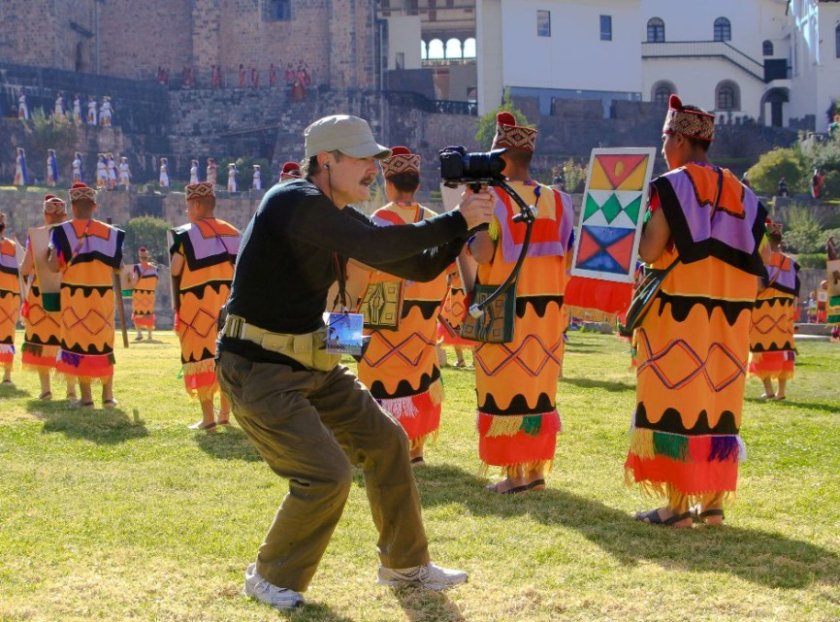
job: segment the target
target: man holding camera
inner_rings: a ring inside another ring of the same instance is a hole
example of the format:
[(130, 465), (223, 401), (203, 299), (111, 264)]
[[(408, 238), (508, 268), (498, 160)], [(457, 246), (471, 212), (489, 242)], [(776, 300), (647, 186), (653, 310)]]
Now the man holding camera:
[(562, 312), (563, 296), (567, 280), (566, 258), (573, 236), (573, 208), (570, 196), (530, 179), (529, 169), (538, 130), (518, 125), (509, 111), (498, 114), (493, 149), (503, 148), (504, 172), (510, 186), (535, 212), (530, 244), (524, 249), (525, 224), (514, 221), (518, 212), (511, 197), (496, 186), (495, 216), (488, 231), (478, 233), (470, 243), (470, 251), (478, 263), (477, 283), (494, 287), (506, 281), (522, 252), (527, 253), (508, 296), (515, 296), (515, 303), (511, 307), (513, 335), (508, 343), (479, 343), (474, 351), (478, 405), (479, 455), (485, 465), (501, 467), (506, 478), (488, 487), (489, 491), (501, 494), (513, 494), (545, 488), (545, 469), (553, 461), (557, 432), (562, 428), (556, 406), (556, 387), (564, 352), (563, 332), (566, 320)]
[(381, 564), (377, 581), (390, 586), (412, 585), (439, 590), (466, 581), (465, 572), (444, 569), (430, 563), (418, 494), (409, 463), (408, 440), (399, 423), (386, 413), (346, 367), (338, 364), (338, 356), (325, 349), (326, 331), (323, 318), (329, 288), (337, 279), (342, 299), (348, 257), (406, 279), (430, 280), (446, 268), (457, 255), (471, 229), (490, 220), (493, 198), (486, 192), (466, 195), (457, 210), (413, 224), (379, 227), (348, 204), (366, 200), (377, 175), (376, 161), (391, 153), (376, 142), (366, 121), (354, 116), (336, 115), (320, 119), (305, 129), (305, 179), (277, 185), (267, 192), (244, 234), (219, 347), (218, 373), (221, 386), (230, 397), (236, 419), (274, 472), (289, 480), (289, 490), (255, 560), (246, 571), (245, 594), (281, 610), (303, 603), (300, 593), (307, 588), (340, 517), (352, 483), (352, 464), (362, 466), (373, 519), (379, 533), (378, 548)]

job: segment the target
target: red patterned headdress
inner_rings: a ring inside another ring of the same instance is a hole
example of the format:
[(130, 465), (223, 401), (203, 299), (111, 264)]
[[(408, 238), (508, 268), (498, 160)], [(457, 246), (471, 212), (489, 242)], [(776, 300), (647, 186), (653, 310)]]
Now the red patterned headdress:
[(534, 153), (537, 134), (537, 129), (517, 125), (515, 116), (509, 112), (501, 112), (497, 114), (497, 121), (496, 132), (492, 146), (493, 149), (502, 148), (507, 148), (518, 149)]
[(396, 146), (391, 149), (391, 155), (381, 160), (381, 166), (385, 179), (401, 173), (413, 173), (419, 175), (420, 169), (421, 155), (412, 153), (410, 149), (404, 146)]
[(766, 234), (769, 236), (773, 236), (782, 237), (783, 224), (779, 222), (772, 222), (769, 218), (766, 222)]
[(80, 200), (89, 200), (95, 202), (96, 198), (96, 192), (95, 188), (90, 187), (81, 182), (75, 182), (71, 187), (69, 191), (69, 195), (71, 203)]
[(66, 213), (66, 202), (56, 196), (48, 193), (44, 198), (43, 209), (44, 213), (51, 214)]
[(194, 184), (186, 185), (186, 201), (208, 197), (215, 197), (213, 184), (208, 182), (201, 182)]
[(712, 142), (714, 138), (714, 129), (715, 115), (699, 110), (685, 109), (681, 100), (677, 95), (672, 94), (669, 99), (669, 107), (662, 130), (665, 135), (681, 134), (686, 137), (708, 142)]
[(300, 166), (297, 162), (293, 161), (286, 161), (282, 166), (280, 176), (281, 181), (289, 179), (296, 179), (301, 177), (301, 171)]

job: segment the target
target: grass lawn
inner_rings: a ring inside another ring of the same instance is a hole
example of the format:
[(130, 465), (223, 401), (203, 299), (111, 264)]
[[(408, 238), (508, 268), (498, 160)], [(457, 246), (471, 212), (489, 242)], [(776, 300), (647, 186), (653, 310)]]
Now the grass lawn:
[(728, 527), (673, 530), (643, 525), (632, 520), (632, 512), (659, 504), (624, 486), (623, 465), (635, 388), (626, 345), (614, 337), (572, 333), (557, 397), (565, 425), (547, 491), (509, 497), (492, 496), (483, 490), (477, 462), (472, 370), (445, 369), (447, 395), (440, 438), (426, 452), (428, 467), (416, 471), (434, 560), (470, 571), (470, 583), (442, 594), (391, 590), (375, 585), (375, 536), (360, 475), (303, 608), (287, 616), (241, 596), (243, 575), (287, 487), (267, 468), (236, 425), (213, 434), (191, 432), (186, 426), (198, 418), (198, 406), (187, 399), (178, 376), (179, 360), (174, 334), (163, 332), (155, 343), (142, 342), (117, 351), (116, 410), (71, 411), (64, 400), (39, 403), (37, 377), (15, 369), (16, 387), (0, 387), (0, 621), (146, 620), (151, 621), (364, 621), (749, 620), (838, 621), (840, 613), (840, 347), (828, 343), (802, 342), (796, 376), (785, 403), (759, 402), (760, 382), (749, 380), (742, 431), (750, 456), (742, 468), (737, 502), (727, 509)]

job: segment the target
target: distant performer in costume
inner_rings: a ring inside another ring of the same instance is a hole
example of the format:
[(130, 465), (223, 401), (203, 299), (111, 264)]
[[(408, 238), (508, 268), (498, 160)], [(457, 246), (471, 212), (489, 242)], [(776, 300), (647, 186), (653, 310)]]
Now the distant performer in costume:
[(96, 126), (98, 123), (98, 119), (97, 102), (95, 97), (89, 95), (87, 106), (87, 124)]
[(112, 106), (110, 101), (110, 97), (106, 96), (105, 95), (99, 109), (99, 124), (103, 127), (111, 127), (113, 111)]
[(55, 101), (54, 108), (54, 112), (53, 116), (59, 121), (62, 122), (66, 120), (66, 114), (64, 96), (60, 93), (58, 93)]
[(58, 372), (78, 381), (80, 388), (80, 398), (76, 407), (93, 408), (92, 385), (97, 378), (102, 384), (102, 406), (113, 409), (117, 403), (113, 394), (115, 297), (113, 289), (114, 273), (120, 270), (124, 232), (93, 218), (96, 208), (96, 191), (82, 183), (75, 183), (70, 189), (70, 199), (73, 219), (51, 228), (50, 266), (62, 275), (60, 308), (61, 312), (61, 347), (57, 368)]
[(198, 173), (199, 169), (199, 163), (197, 159), (191, 160), (190, 173), (190, 184), (195, 184), (199, 183), (199, 177)]
[[(65, 201), (49, 193), (44, 199), (43, 208), (43, 226), (30, 229), (27, 237), (25, 254), (20, 273), (29, 281), (22, 312), (25, 334), (22, 349), (22, 362), (24, 369), (38, 372), (41, 391), (38, 399), (49, 400), (53, 398), (51, 387), (51, 375), (56, 368), (61, 342), (60, 294), (57, 286), (55, 292), (45, 292), (41, 277), (48, 278), (51, 274), (46, 265), (50, 228), (67, 220)], [(67, 399), (75, 399), (75, 386), (72, 382), (68, 386)]]
[(17, 147), (16, 152), (15, 171), (13, 181), (13, 185), (22, 187), (29, 184), (29, 179), (26, 159), (25, 150), (21, 147)]
[(75, 95), (73, 100), (72, 107), (72, 115), (74, 124), (78, 126), (82, 124), (82, 117), (81, 100), (79, 95)]
[(207, 158), (206, 175), (206, 182), (210, 184), (214, 189), (217, 184), (217, 166), (216, 162), (214, 158)]
[[(471, 348), (476, 343), (460, 337), (460, 332), (462, 321), (467, 310), (465, 302), (466, 296), (457, 264), (453, 264), (447, 272), (448, 292), (444, 301), (438, 321), (438, 334), (441, 344), (453, 346), (456, 356), (456, 367), (463, 368), (467, 365), (464, 355), (464, 348)], [(441, 350), (441, 365), (446, 365), (446, 354)]]
[[(785, 400), (786, 382), (794, 377), (795, 353), (795, 325), (797, 318), (800, 283), (798, 275), (799, 266), (793, 259), (782, 252), (782, 223), (768, 223), (767, 227), (768, 255), (765, 259), (766, 275), (759, 286), (759, 292), (751, 315), (749, 375), (760, 378), (764, 385), (763, 399)], [(774, 390), (773, 380), (778, 380), (778, 391)]]
[(301, 167), (297, 162), (291, 161), (287, 161), (282, 165), (279, 178), (279, 183), (301, 178)]
[(107, 182), (107, 189), (110, 191), (115, 190), (118, 180), (118, 175), (116, 162), (112, 153), (107, 153), (106, 156)]
[[(415, 464), (424, 462), (424, 447), (426, 439), (437, 434), (440, 424), (443, 387), (436, 352), (436, 325), (441, 303), (446, 293), (446, 274), (441, 274), (429, 282), (408, 281), (382, 271), (365, 272), (364, 279), (369, 283), (362, 291), (362, 311), (365, 316), (365, 334), (369, 336), (368, 345), (358, 365), (358, 376), (381, 406), (399, 421), (409, 438), (411, 462)], [(435, 213), (417, 202), (414, 196), (420, 185), (420, 156), (401, 146), (392, 148), (390, 157), (380, 160), (385, 181), (385, 193), (390, 202), (372, 214), (374, 224), (385, 226), (416, 223), (434, 217)], [(352, 281), (356, 280), (356, 269), (351, 265), (347, 271)]]
[(55, 187), (60, 180), (59, 171), (55, 149), (48, 149), (48, 154), (46, 164), (46, 173), (47, 185), (50, 187)]
[(108, 179), (107, 163), (105, 157), (105, 155), (100, 153), (97, 158), (96, 173), (96, 186), (97, 190), (102, 190), (106, 188)]
[(228, 192), (234, 193), (237, 192), (237, 178), (238, 172), (235, 163), (231, 163), (228, 165), (228, 169), (227, 188)]
[(133, 265), (130, 280), (132, 287), (132, 321), (137, 331), (136, 342), (143, 339), (142, 330), (147, 330), (148, 341), (152, 340), (155, 327), (155, 312), (156, 290), (159, 277), (157, 267), (151, 262), (151, 255), (146, 247), (139, 247), (138, 252), (139, 263)]
[(159, 186), (162, 188), (169, 188), (170, 182), (168, 171), (168, 159), (165, 157), (160, 158), (159, 179)]
[[(487, 489), (493, 493), (510, 494), (545, 488), (545, 472), (554, 459), (557, 435), (562, 426), (556, 403), (556, 391), (564, 350), (563, 298), (567, 280), (567, 261), (573, 234), (573, 208), (570, 196), (532, 180), (529, 171), (537, 136), (537, 129), (517, 125), (515, 118), (510, 112), (498, 114), (493, 149), (504, 148), (505, 175), (511, 187), (537, 212), (529, 247), (514, 287), (508, 290), (508, 295), (515, 295), (512, 340), (506, 343), (477, 343), (474, 350), (478, 405), (479, 454), (484, 465), (501, 467), (505, 478)], [(520, 210), (507, 194), (497, 188), (495, 214), (488, 231), (477, 233), (468, 247), (478, 263), (477, 283), (493, 287), (502, 284), (511, 272), (522, 250), (525, 225), (512, 221)]]
[(123, 190), (129, 190), (131, 175), (130, 168), (127, 157), (123, 156), (120, 159), (120, 163), (118, 167), (119, 181), (119, 185), (123, 187)]
[(18, 98), (18, 118), (22, 120), (29, 120), (29, 114), (27, 102), (26, 95), (22, 93)]
[(640, 259), (655, 269), (671, 269), (664, 278), (652, 306), (635, 331), (637, 374), (637, 391), (630, 446), (625, 466), (626, 480), (667, 498), (666, 506), (636, 515), (637, 520), (676, 527), (691, 527), (690, 505), (699, 504), (699, 517), (707, 523), (722, 524), (724, 501), (735, 492), (742, 444), (739, 434), (749, 351), (749, 332), (759, 277), (766, 273), (758, 249), (764, 234), (766, 211), (755, 195), (729, 171), (708, 163), (707, 151), (714, 137), (714, 116), (695, 107), (685, 107), (677, 96), (671, 95), (663, 129), (663, 155), (671, 170), (651, 183), (650, 218), (643, 231), (639, 249)]
[(228, 223), (214, 217), (216, 199), (213, 187), (208, 181), (186, 187), (187, 216), (191, 222), (172, 230), (173, 243), (170, 249), (172, 275), (178, 290), (175, 297), (176, 311), (176, 332), (181, 342), (181, 358), (186, 389), (189, 395), (199, 397), (203, 419), (189, 427), (207, 431), (229, 422), (230, 405), (225, 396), (220, 394), (221, 405), (217, 420), (214, 411), (214, 396), (218, 391), (215, 367), (217, 320), (221, 309), (227, 300), (240, 242), (240, 235), (237, 229)]
[(18, 260), (18, 245), (14, 240), (5, 236), (6, 224), (6, 218), (4, 213), (0, 212), (0, 365), (3, 369), (3, 377), (2, 384), (7, 385), (12, 384), (11, 374), (15, 350), (14, 342), (16, 326), (20, 310), (21, 300)]
[(261, 167), (257, 164), (253, 164), (252, 190), (262, 190), (261, 179)]
[(75, 152), (73, 161), (72, 162), (72, 183), (82, 182), (83, 178), (83, 164), (82, 157), (80, 152)]

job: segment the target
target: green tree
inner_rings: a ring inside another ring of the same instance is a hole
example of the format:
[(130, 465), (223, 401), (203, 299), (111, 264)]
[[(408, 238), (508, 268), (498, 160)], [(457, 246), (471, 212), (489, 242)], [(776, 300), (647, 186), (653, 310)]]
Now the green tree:
[(527, 118), (511, 101), (510, 93), (506, 92), (502, 104), (493, 110), (488, 112), (480, 117), (476, 134), (475, 139), (483, 149), (490, 149), (495, 134), (496, 124), (496, 117), (499, 112), (509, 112), (515, 116), (518, 125), (530, 126)]
[(821, 224), (807, 206), (793, 205), (790, 209), (788, 217), (787, 230), (784, 235), (784, 242), (787, 249), (794, 253), (817, 253), (823, 249), (827, 237)]
[(135, 263), (138, 249), (144, 246), (148, 249), (154, 261), (162, 265), (169, 265), (168, 252), (167, 232), (171, 226), (165, 221), (159, 218), (148, 216), (141, 216), (130, 220), (125, 227), (124, 258), (125, 263)]
[(762, 154), (757, 163), (749, 169), (748, 176), (753, 188), (760, 194), (774, 195), (779, 181), (783, 176), (790, 193), (807, 191), (807, 184), (809, 177), (807, 173), (807, 163), (798, 148), (776, 148), (769, 152)]

